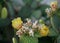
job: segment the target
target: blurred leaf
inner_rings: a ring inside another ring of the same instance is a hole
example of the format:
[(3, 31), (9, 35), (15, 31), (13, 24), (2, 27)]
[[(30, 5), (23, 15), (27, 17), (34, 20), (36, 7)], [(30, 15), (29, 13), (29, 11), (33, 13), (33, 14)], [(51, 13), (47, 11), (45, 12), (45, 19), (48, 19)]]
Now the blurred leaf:
[(24, 36), (20, 37), (20, 39), (21, 43), (38, 43), (38, 38), (27, 36)]
[(1, 23), (0, 27), (8, 26), (11, 22), (10, 21), (12, 20), (8, 19), (0, 19), (0, 25)]
[(45, 9), (50, 7), (50, 6), (45, 4), (41, 4), (40, 8), (41, 10), (45, 10)]
[(54, 30), (58, 33), (59, 33), (59, 32), (60, 28), (59, 30), (60, 26), (60, 18), (57, 14), (56, 12), (50, 19), (51, 19), (51, 24)]
[(35, 10), (34, 12), (33, 10), (31, 17), (36, 17), (34, 18), (39, 19), (41, 16), (41, 11), (39, 10)]
[(60, 26), (60, 16), (57, 15), (59, 14), (55, 14), (53, 18), (53, 22), (54, 22), (57, 28), (58, 30)]
[(16, 38), (14, 36), (12, 39), (13, 43), (18, 43)]
[[(17, 6), (15, 7), (20, 6), (24, 6), (26, 4), (22, 1), (24, 0), (9, 0), (12, 2), (13, 6)], [(26, 1), (27, 0), (25, 0), (25, 1)]]
[(59, 32), (60, 28), (59, 30), (60, 26), (60, 18), (57, 14), (56, 12), (50, 19), (51, 24), (52, 26), (51, 35), (56, 36), (58, 36)]
[(0, 3), (0, 17), (1, 17), (2, 5)]
[(6, 19), (8, 15), (8, 12), (6, 8), (4, 8), (6, 7), (2, 8), (1, 17), (2, 19)]
[(32, 8), (34, 9), (41, 6), (41, 3), (40, 2), (44, 0), (33, 0), (32, 4), (31, 5)]
[(4, 0), (0, 0), (0, 3), (3, 4), (4, 2)]
[(35, 0), (40, 2), (44, 0)]
[(57, 39), (57, 43), (60, 43), (60, 34)]
[(36, 32), (34, 37), (41, 38), (42, 37), (39, 32)]
[(49, 5), (43, 4), (39, 6), (41, 7), (39, 9), (41, 10), (42, 14), (42, 16), (46, 16), (46, 14), (45, 9), (51, 7)]
[(50, 29), (48, 36), (53, 37), (58, 36), (58, 33), (57, 35), (56, 31), (53, 30), (55, 29), (51, 28)]
[(32, 11), (31, 7), (25, 6), (23, 7), (21, 7), (23, 8), (19, 11), (18, 16), (22, 17), (22, 19), (29, 18), (30, 16)]
[(59, 16), (60, 18), (60, 8), (58, 8), (57, 12), (57, 16)]
[(30, 4), (34, 1), (32, 0), (23, 0), (25, 4), (30, 5), (32, 5)]
[(8, 15), (12, 18), (14, 18), (15, 15), (13, 7), (11, 3), (7, 2), (8, 11), (10, 15)]
[(33, 1), (33, 3), (31, 5), (32, 8), (37, 8), (38, 6), (36, 2), (37, 1)]

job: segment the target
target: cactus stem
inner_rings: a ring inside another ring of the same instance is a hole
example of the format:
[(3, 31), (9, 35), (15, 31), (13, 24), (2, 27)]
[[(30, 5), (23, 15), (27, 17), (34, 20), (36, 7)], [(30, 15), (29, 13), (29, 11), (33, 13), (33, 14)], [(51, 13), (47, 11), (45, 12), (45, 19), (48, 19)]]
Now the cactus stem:
[(57, 30), (53, 21), (53, 20), (52, 16), (50, 19), (52, 27), (53, 27), (54, 31), (58, 34), (59, 34), (58, 30)]

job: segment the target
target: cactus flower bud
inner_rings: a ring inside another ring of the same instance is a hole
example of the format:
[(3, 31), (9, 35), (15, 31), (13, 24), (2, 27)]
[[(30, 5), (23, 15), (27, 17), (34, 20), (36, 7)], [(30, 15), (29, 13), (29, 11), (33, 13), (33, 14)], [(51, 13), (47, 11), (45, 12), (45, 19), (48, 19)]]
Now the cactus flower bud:
[(52, 10), (52, 11), (56, 11), (57, 7), (57, 1), (53, 2), (51, 2), (50, 6)]
[(2, 10), (1, 15), (2, 20), (3, 19), (7, 18), (8, 14), (7, 9), (4, 7)]
[(41, 36), (47, 36), (49, 32), (49, 28), (45, 25), (41, 25), (43, 26), (41, 27), (40, 32)]
[(18, 30), (19, 29), (22, 27), (23, 20), (22, 22), (21, 18), (17, 17), (19, 18), (14, 18), (16, 19), (12, 20), (12, 27)]

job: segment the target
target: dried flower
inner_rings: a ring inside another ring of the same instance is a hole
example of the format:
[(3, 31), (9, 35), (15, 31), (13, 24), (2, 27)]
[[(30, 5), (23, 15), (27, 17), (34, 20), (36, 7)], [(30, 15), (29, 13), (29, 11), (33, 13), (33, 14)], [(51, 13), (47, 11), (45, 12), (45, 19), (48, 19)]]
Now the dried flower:
[(22, 30), (25, 34), (26, 33), (29, 31), (29, 27), (25, 26), (22, 26)]
[(27, 19), (29, 18), (25, 19), (27, 20), (27, 23), (25, 23), (29, 26), (33, 25), (32, 24), (32, 23), (31, 19)]
[(38, 21), (35, 21), (32, 26), (32, 28), (37, 28), (38, 27), (37, 23), (38, 25)]
[(57, 1), (53, 1), (55, 2), (51, 2), (50, 6), (51, 6), (52, 11), (56, 11), (57, 7), (57, 3), (58, 5)]
[(47, 17), (50, 17), (52, 13), (52, 9), (50, 8), (46, 8), (45, 11), (47, 13)]
[(31, 28), (29, 31), (29, 35), (33, 37), (34, 37), (34, 32)]
[(13, 19), (12, 22), (12, 27), (18, 30), (19, 29), (23, 26), (22, 25), (23, 22), (20, 17)]
[(21, 37), (23, 34), (22, 30), (20, 28), (16, 33), (17, 36), (18, 34), (18, 37)]

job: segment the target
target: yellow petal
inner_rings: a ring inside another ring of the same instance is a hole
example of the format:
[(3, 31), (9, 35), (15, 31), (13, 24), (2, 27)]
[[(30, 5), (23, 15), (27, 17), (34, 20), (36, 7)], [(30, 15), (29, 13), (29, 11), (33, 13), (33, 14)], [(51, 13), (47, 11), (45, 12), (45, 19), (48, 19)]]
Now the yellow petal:
[(40, 31), (41, 36), (47, 36), (49, 32), (49, 28), (45, 25), (44, 24)]
[(20, 29), (20, 27), (21, 27), (23, 22), (20, 17), (13, 19), (12, 22), (12, 27), (16, 29)]

